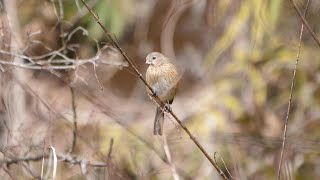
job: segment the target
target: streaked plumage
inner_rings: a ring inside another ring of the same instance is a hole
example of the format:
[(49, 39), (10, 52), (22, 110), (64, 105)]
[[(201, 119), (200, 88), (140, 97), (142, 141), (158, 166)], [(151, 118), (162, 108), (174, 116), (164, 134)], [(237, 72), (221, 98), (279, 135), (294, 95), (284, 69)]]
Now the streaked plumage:
[[(146, 80), (148, 84), (152, 87), (158, 97), (163, 101), (167, 103), (172, 104), (174, 98), (176, 93), (176, 89), (179, 78), (178, 72), (175, 66), (171, 63), (169, 59), (162, 54), (158, 52), (151, 52), (146, 58), (146, 62), (149, 66), (146, 73)], [(162, 135), (164, 118), (164, 114), (161, 109), (162, 108), (157, 107), (156, 114), (154, 122), (154, 134), (157, 135), (157, 134)], [(150, 91), (147, 87), (147, 90), (150, 94)]]

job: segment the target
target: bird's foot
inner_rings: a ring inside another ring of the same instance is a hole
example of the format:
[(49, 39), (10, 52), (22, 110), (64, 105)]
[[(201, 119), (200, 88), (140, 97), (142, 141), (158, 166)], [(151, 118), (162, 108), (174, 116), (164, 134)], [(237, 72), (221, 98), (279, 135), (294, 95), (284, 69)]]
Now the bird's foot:
[(171, 112), (172, 110), (171, 106), (167, 103), (165, 103), (164, 110), (167, 112)]
[(153, 92), (151, 92), (151, 96), (154, 97), (158, 96), (156, 91), (153, 90)]

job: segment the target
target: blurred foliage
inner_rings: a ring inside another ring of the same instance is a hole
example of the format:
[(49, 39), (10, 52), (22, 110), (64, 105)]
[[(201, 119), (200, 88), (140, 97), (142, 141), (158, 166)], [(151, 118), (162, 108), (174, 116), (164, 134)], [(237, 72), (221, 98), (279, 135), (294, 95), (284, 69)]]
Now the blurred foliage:
[[(125, 26), (128, 25), (130, 19), (129, 8), (133, 6), (131, 1), (123, 0), (116, 0), (118, 1), (110, 0), (105, 0), (103, 1), (99, 1), (95, 8), (93, 9), (97, 14), (106, 27), (108, 27), (109, 32), (113, 33), (117, 36), (121, 36), (121, 35), (125, 29)], [(103, 34), (101, 30), (101, 28), (91, 16), (89, 16), (85, 19), (85, 23), (87, 23), (87, 28), (93, 39), (101, 39)]]

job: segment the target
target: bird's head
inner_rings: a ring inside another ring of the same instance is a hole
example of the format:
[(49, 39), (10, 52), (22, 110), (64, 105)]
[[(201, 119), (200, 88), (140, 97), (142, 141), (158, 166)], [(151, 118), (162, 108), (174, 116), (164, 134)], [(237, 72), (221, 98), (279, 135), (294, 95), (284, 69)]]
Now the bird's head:
[(169, 60), (168, 59), (165, 55), (164, 55), (158, 52), (152, 52), (148, 54), (146, 58), (146, 64), (153, 65), (153, 66), (155, 65), (159, 65)]

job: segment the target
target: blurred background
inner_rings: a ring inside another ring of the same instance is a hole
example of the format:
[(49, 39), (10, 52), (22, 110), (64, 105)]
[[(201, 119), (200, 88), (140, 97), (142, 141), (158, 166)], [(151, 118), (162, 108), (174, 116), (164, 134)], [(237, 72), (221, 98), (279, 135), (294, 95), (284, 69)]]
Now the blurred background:
[[(0, 172), (2, 179), (41, 179), (42, 155), (48, 153), (47, 147), (54, 147), (59, 157), (56, 179), (220, 179), (217, 172), (171, 116), (165, 118), (165, 133), (163, 137), (153, 135), (153, 123), (156, 105), (148, 96), (144, 85), (112, 44), (94, 19), (79, 0), (2, 0), (1, 5), (1, 70), (0, 137), (1, 147)], [(172, 109), (204, 147), (230, 179), (276, 179), (284, 124), (290, 92), (290, 87), (298, 48), (301, 22), (290, 1), (285, 0), (85, 0), (143, 75), (147, 68), (144, 57), (152, 51), (162, 52), (178, 66), (182, 76)], [(288, 128), (287, 141), (280, 179), (317, 179), (320, 175), (320, 130), (320, 95), (319, 48), (306, 29), (303, 33), (301, 49)], [(319, 34), (320, 1), (311, 0), (306, 18), (315, 33)], [(96, 57), (104, 63), (88, 63), (71, 68), (49, 69), (59, 58), (65, 61), (54, 64), (66, 67), (76, 61)], [(30, 60), (47, 65), (48, 69), (33, 69)], [(294, 0), (302, 12), (306, 9), (307, 0)], [(13, 66), (10, 62), (20, 64), (29, 63), (27, 67)], [(51, 178), (51, 172), (44, 175), (45, 179)], [(45, 172), (49, 169), (45, 158)]]

